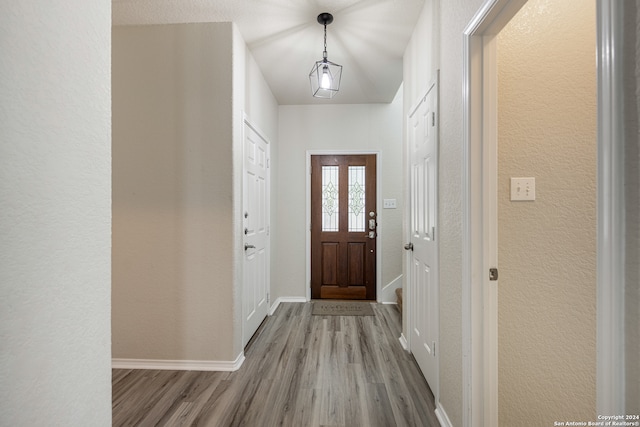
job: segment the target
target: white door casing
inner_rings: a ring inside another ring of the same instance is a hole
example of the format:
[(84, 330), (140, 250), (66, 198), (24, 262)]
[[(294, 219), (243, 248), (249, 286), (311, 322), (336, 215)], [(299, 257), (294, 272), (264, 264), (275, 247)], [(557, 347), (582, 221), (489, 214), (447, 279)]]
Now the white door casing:
[(266, 317), (269, 309), (269, 233), (270, 229), (269, 222), (270, 192), (269, 147), (268, 141), (245, 119), (243, 129), (243, 220), (244, 242), (243, 283), (242, 308), (243, 324), (242, 343), (244, 347)]
[(411, 111), (407, 123), (409, 179), (409, 211), (410, 245), (413, 249), (409, 252), (408, 289), (406, 299), (408, 303), (408, 345), (434, 394), (438, 400), (438, 366), (439, 300), (437, 220), (438, 206), (438, 83), (437, 79), (432, 84), (426, 94)]
[[(309, 301), (312, 299), (311, 292), (311, 157), (315, 155), (347, 155), (372, 154), (376, 156), (376, 164), (381, 165), (383, 160), (380, 152), (376, 150), (348, 150), (326, 149), (319, 149), (317, 150), (307, 150), (306, 155), (306, 193), (305, 197), (306, 201), (306, 240), (305, 244), (306, 248), (305, 256), (306, 262), (306, 284), (307, 282), (305, 301)], [(378, 299), (382, 293), (382, 279), (381, 274), (382, 256), (381, 243), (384, 232), (382, 223), (377, 223), (376, 256), (376, 294)], [(382, 212), (381, 200), (378, 194), (376, 194), (376, 212)], [(376, 182), (381, 183), (381, 166), (376, 169)], [(378, 185), (377, 191), (381, 190)], [(297, 302), (297, 299), (291, 299)]]
[(463, 395), (463, 427), (498, 425), (497, 294), (497, 282), (489, 279), (489, 268), (497, 267), (497, 95), (496, 36), (528, 0), (486, 0), (464, 30), (463, 85), (464, 137), (462, 175), (463, 251), (462, 275)]
[(626, 289), (625, 264), (627, 257), (625, 219), (625, 186), (625, 138), (634, 138), (626, 135), (625, 126), (626, 91), (625, 84), (625, 31), (634, 31), (625, 27), (625, 2), (614, 0), (600, 0), (596, 2), (597, 26), (598, 120), (598, 133), (597, 198), (598, 202), (597, 251), (597, 364), (596, 372), (597, 414), (627, 414), (631, 404), (626, 393), (626, 382), (625, 295)]

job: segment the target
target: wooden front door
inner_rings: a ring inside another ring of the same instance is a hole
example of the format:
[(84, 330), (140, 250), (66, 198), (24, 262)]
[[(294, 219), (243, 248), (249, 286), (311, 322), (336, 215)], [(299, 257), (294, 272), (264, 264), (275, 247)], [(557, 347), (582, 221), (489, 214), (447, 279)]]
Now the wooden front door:
[(376, 228), (377, 224), (376, 209), (376, 155), (313, 155), (311, 159), (311, 291), (313, 299), (357, 299), (376, 300)]

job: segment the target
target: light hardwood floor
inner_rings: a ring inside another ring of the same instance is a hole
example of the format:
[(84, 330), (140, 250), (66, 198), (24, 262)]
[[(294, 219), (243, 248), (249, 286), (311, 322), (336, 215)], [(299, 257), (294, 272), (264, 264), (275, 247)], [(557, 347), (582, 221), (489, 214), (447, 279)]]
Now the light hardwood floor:
[(243, 366), (236, 372), (163, 371), (153, 370), (113, 370), (113, 426), (212, 426), (216, 427), (239, 426), (260, 427), (283, 426), (305, 427), (310, 426), (388, 427), (395, 426), (440, 426), (434, 414), (434, 399), (412, 356), (402, 349), (398, 340), (401, 332), (401, 318), (395, 306), (373, 304), (375, 316), (311, 316), (311, 303), (282, 303), (272, 317), (267, 318), (247, 347)]

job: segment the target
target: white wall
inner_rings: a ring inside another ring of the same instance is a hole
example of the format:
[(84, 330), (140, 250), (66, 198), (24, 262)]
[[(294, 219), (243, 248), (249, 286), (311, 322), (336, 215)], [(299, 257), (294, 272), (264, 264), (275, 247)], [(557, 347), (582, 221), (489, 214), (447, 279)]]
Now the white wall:
[(265, 130), (270, 141), (277, 138), (277, 110), (275, 102), (233, 23), (119, 27), (113, 29), (113, 169), (114, 197), (113, 216), (113, 357), (129, 359), (183, 360), (215, 362), (234, 361), (241, 352), (241, 285), (242, 281), (241, 216), (241, 155), (242, 113), (253, 114), (258, 127)]
[(404, 118), (417, 104), (423, 98), (436, 76), (436, 72), (439, 68), (439, 39), (440, 35), (439, 0), (426, 0), (404, 54), (403, 71), (403, 78)]
[[(498, 256), (500, 272), (498, 295), (498, 313), (499, 373), (498, 396), (500, 425), (551, 425), (558, 420), (596, 420), (596, 196), (596, 68), (594, 50), (596, 43), (595, 1), (586, 5), (584, 0), (529, 0), (498, 36)], [(510, 177), (536, 177), (536, 200), (532, 202), (510, 202)]]
[[(371, 150), (380, 152), (378, 167), (380, 179), (378, 183), (379, 198), (393, 198), (397, 200), (398, 209), (384, 209), (378, 212), (382, 254), (381, 273), (383, 286), (399, 287), (399, 281), (394, 282), (402, 273), (402, 207), (403, 203), (402, 174), (402, 97), (400, 92), (392, 104), (342, 105), (330, 104), (322, 105), (279, 106), (279, 151), (277, 185), (277, 215), (273, 221), (278, 231), (278, 240), (275, 247), (278, 257), (272, 276), (272, 289), (274, 297), (305, 297), (309, 285), (306, 281), (306, 240), (308, 228), (306, 221), (306, 150)], [(396, 300), (391, 291), (388, 299)]]
[(111, 152), (110, 105), (111, 1), (102, 0), (90, 2), (53, 0), (46, 2), (26, 0), (0, 3), (0, 205), (0, 424), (8, 426), (111, 426), (110, 301)]
[(232, 295), (233, 265), (231, 208), (232, 204), (232, 66), (232, 24), (196, 24), (123, 27), (113, 28), (113, 357), (143, 359), (233, 360)]

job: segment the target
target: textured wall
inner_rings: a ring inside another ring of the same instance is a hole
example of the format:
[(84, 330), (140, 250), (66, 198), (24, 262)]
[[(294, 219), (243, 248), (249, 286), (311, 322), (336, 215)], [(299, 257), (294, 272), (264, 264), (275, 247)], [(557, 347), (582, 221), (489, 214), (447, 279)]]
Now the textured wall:
[[(499, 98), (499, 268), (499, 425), (553, 425), (554, 421), (595, 420), (596, 250), (596, 90), (595, 67), (595, 3), (581, 0), (530, 0), (498, 36)], [(510, 177), (536, 177), (536, 200), (532, 202), (510, 202)]]
[(232, 87), (232, 24), (197, 24), (113, 28), (113, 357), (147, 359), (234, 360), (232, 312), (233, 307), (232, 174)]
[(398, 96), (393, 104), (297, 106), (280, 106), (279, 155), (277, 202), (280, 209), (274, 222), (278, 230), (277, 255), (279, 259), (273, 278), (274, 296), (292, 296), (305, 297), (308, 286), (305, 282), (305, 238), (308, 230), (305, 225), (306, 211), (306, 150), (380, 150), (378, 167), (380, 179), (378, 183), (379, 198), (396, 198), (398, 209), (383, 209), (378, 214), (381, 230), (382, 266), (382, 286), (386, 286), (402, 273), (402, 205), (403, 201), (402, 184), (402, 123), (401, 119), (402, 97)]
[(110, 302), (111, 150), (110, 98), (111, 1), (102, 0), (89, 2), (72, 0), (32, 1), (0, 1), (0, 191), (0, 424), (7, 426), (111, 426)]

